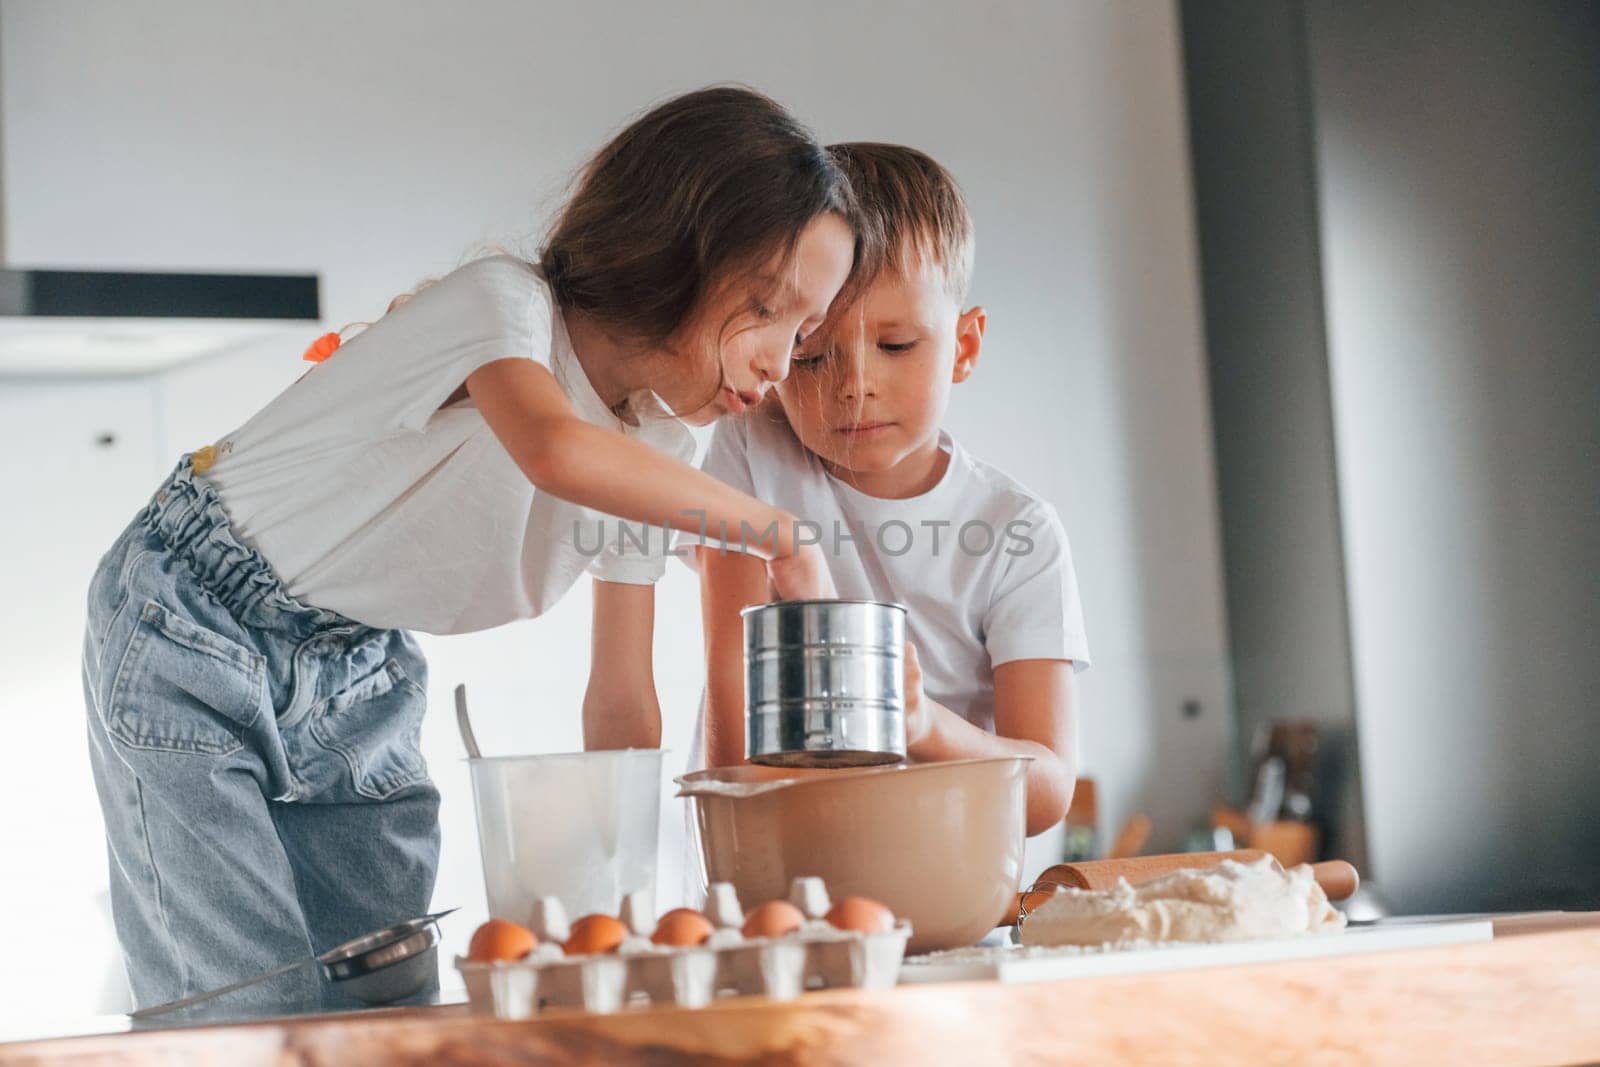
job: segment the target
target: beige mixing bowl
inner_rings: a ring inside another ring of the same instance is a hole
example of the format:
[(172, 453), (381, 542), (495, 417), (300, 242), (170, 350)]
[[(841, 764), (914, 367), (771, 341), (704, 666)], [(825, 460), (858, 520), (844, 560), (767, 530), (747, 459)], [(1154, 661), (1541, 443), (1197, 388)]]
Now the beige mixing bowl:
[(699, 772), (676, 779), (693, 810), (706, 882), (731, 881), (746, 907), (787, 895), (793, 877), (821, 876), (833, 897), (857, 894), (878, 899), (913, 924), (909, 953), (971, 945), (999, 924), (1017, 894), (1022, 874), (1025, 816), (1025, 756), (853, 769), (803, 769), (742, 765)]

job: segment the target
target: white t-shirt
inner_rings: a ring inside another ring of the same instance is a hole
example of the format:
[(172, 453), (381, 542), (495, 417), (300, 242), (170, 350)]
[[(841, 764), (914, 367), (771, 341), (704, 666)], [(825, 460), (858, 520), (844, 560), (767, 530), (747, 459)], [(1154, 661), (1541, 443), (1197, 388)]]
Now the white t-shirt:
[(692, 435), (655, 405), (637, 427), (623, 424), (603, 403), (581, 368), (547, 287), (528, 263), (499, 255), (471, 262), (438, 281), (340, 347), (219, 444), (219, 458), (205, 477), (215, 485), (237, 533), (271, 563), (293, 597), (375, 627), (415, 629), (440, 634), (471, 632), (543, 613), (587, 570), (603, 580), (645, 585), (659, 578), (665, 567), (665, 540), (658, 529), (624, 539), (618, 522), (534, 488), (468, 398), (441, 408), (478, 366), (509, 357), (533, 359), (550, 369), (580, 418), (636, 437), (687, 462), (695, 454)]
[[(907, 637), (917, 648), (927, 695), (976, 725), (994, 733), (993, 668), (1020, 659), (1070, 659), (1080, 671), (1090, 660), (1068, 540), (1054, 509), (1011, 478), (970, 455), (945, 433), (940, 439), (950, 462), (937, 486), (910, 499), (883, 499), (866, 495), (830, 475), (819, 459), (802, 445), (780, 413), (764, 408), (719, 422), (702, 468), (734, 487), (783, 509), (808, 523), (802, 533), (819, 541), (840, 597), (897, 602), (907, 607)], [(712, 529), (707, 537), (683, 535), (682, 543), (718, 543), (721, 532)], [(729, 531), (728, 542), (738, 543), (738, 531)]]

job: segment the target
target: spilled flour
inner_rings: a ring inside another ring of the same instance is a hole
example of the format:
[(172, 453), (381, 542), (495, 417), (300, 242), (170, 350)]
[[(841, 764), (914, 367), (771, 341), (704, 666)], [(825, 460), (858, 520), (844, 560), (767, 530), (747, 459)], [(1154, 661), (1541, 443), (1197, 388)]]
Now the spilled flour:
[(1123, 879), (1109, 889), (1096, 891), (1062, 888), (1027, 916), (1019, 930), (1023, 946), (1052, 948), (1064, 946), (1131, 948), (1164, 943), (1217, 943), (1335, 932), (1344, 928), (1345, 917), (1331, 906), (1307, 864), (1284, 871), (1269, 857), (1247, 865), (1229, 860), (1215, 868), (1180, 870), (1134, 887)]

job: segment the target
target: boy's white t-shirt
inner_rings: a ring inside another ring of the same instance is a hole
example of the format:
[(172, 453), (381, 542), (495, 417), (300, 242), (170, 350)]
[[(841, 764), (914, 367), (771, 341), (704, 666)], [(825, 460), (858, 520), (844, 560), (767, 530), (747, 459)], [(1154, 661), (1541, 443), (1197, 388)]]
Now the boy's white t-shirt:
[(585, 570), (606, 581), (648, 585), (664, 573), (666, 545), (660, 530), (629, 524), (637, 536), (622, 538), (618, 521), (534, 488), (468, 398), (442, 407), (477, 367), (505, 358), (529, 358), (549, 368), (581, 419), (635, 437), (688, 462), (695, 452), (692, 435), (656, 405), (634, 427), (617, 418), (596, 393), (578, 362), (547, 286), (528, 263), (498, 255), (468, 263), (427, 288), (347, 342), (220, 443), (218, 461), (204, 476), (215, 485), (237, 534), (261, 552), (295, 598), (371, 626), (450, 634), (479, 630), (538, 615), (553, 605)]
[[(816, 533), (840, 597), (897, 602), (907, 607), (907, 637), (917, 648), (927, 695), (986, 731), (994, 732), (993, 668), (1019, 659), (1070, 659), (1079, 671), (1090, 662), (1068, 539), (1053, 508), (1010, 477), (970, 455), (946, 433), (940, 439), (950, 461), (942, 479), (928, 492), (910, 499), (882, 499), (862, 493), (829, 474), (818, 457), (804, 447), (774, 405), (719, 422), (702, 468), (732, 486), (805, 519), (804, 535)], [(711, 530), (708, 536), (682, 535), (679, 543), (718, 543), (721, 531)], [(726, 542), (738, 543), (738, 532), (730, 530)]]

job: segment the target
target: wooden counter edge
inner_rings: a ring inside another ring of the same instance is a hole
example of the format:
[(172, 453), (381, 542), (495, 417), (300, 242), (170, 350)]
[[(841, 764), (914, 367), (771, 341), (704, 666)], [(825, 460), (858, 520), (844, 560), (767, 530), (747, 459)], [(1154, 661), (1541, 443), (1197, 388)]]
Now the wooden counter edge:
[(68, 1039), (0, 1046), (0, 1065), (154, 1064), (224, 1061), (231, 1067), (353, 1064), (700, 1063), (750, 1060), (795, 1064), (1250, 1063), (1304, 1062), (1311, 1058), (1368, 1063), (1567, 1063), (1600, 1061), (1600, 925), (1524, 934), (1476, 944), (1255, 965), (1017, 985), (978, 983), (905, 987), (882, 993), (830, 991), (779, 1004), (752, 998), (726, 1000), (697, 1011), (659, 1009), (606, 1016), (548, 1013), (538, 1019), (514, 1022), (473, 1017), (449, 1008)]

